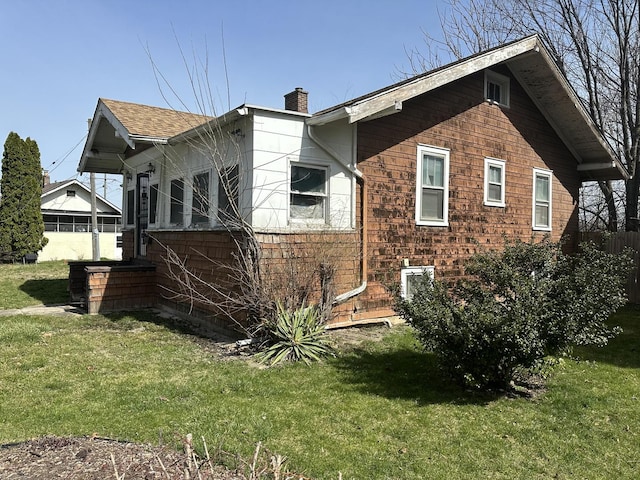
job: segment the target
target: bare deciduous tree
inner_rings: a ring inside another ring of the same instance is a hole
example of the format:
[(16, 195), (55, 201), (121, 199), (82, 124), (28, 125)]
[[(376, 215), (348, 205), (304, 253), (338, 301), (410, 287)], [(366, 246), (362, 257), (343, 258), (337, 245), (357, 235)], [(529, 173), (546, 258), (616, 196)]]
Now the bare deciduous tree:
[(615, 153), (632, 177), (621, 187), (610, 181), (601, 181), (597, 183), (606, 207), (606, 216), (597, 213), (609, 231), (623, 227), (618, 220), (617, 191), (624, 189), (624, 229), (639, 230), (638, 201), (640, 190), (640, 178), (636, 173), (640, 159), (640, 0), (447, 0), (445, 9), (439, 12), (443, 40), (437, 40), (435, 35), (425, 33), (426, 51), (417, 48), (408, 52), (412, 73), (433, 68), (441, 63), (441, 59), (457, 59), (535, 33), (541, 37), (560, 68), (573, 86), (598, 127), (614, 148)]
[[(178, 147), (161, 147), (166, 185), (168, 178), (181, 179), (175, 197), (172, 191), (158, 190), (171, 198), (164, 198), (164, 205), (176, 205), (177, 216), (190, 222), (179, 227), (186, 230), (207, 232), (207, 242), (215, 243), (217, 238), (227, 243), (222, 255), (207, 245), (179, 247), (164, 239), (162, 232), (148, 231), (152, 255), (161, 255), (164, 265), (162, 271), (169, 279), (161, 287), (166, 298), (194, 309), (207, 311), (234, 323), (249, 336), (253, 337), (265, 328), (265, 322), (272, 322), (278, 303), (291, 311), (315, 303), (324, 320), (330, 319), (335, 296), (334, 286), (337, 265), (350, 261), (355, 265), (359, 260), (358, 234), (336, 231), (284, 232), (299, 235), (293, 243), (255, 230), (252, 223), (252, 207), (249, 193), (253, 179), (245, 154), (247, 147), (243, 133), (244, 125), (218, 114), (207, 61), (201, 61), (195, 56), (192, 62), (180, 51), (191, 87), (195, 113), (202, 115), (202, 123), (183, 135)], [(173, 89), (147, 52), (166, 103), (174, 110), (189, 111), (188, 103)], [(264, 192), (273, 189), (275, 185), (262, 185)]]

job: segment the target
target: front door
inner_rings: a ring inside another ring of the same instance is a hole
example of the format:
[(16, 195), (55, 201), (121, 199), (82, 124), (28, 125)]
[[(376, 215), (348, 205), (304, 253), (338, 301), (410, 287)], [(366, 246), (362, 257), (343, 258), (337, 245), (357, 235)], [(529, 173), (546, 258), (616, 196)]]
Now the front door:
[(146, 256), (146, 251), (148, 238), (147, 231), (149, 223), (149, 175), (145, 173), (137, 174), (136, 194), (137, 192), (136, 213), (136, 231), (135, 235), (136, 247), (136, 256)]

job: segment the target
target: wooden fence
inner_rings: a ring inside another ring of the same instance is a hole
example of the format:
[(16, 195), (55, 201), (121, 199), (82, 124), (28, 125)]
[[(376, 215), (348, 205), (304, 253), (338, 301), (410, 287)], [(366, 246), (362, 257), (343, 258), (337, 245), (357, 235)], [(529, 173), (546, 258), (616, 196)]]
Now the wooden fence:
[[(628, 302), (636, 304), (640, 304), (640, 232), (617, 232), (612, 234), (602, 243), (605, 250), (611, 253), (619, 253), (623, 251), (625, 247), (630, 247), (633, 251), (634, 268), (630, 274), (627, 283), (627, 289)], [(582, 233), (582, 240), (593, 240), (599, 243), (602, 241), (602, 234), (598, 233)]]

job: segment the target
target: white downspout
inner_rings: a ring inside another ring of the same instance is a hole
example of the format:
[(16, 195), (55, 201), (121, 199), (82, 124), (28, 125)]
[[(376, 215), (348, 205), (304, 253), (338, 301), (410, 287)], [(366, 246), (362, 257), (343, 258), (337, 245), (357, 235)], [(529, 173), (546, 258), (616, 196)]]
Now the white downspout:
[[(344, 161), (334, 149), (322, 141), (315, 135), (313, 126), (307, 123), (307, 131), (310, 139), (314, 142), (339, 163), (354, 174), (361, 183), (361, 194), (363, 198), (361, 202), (362, 216), (362, 244), (361, 273), (362, 281), (361, 285), (351, 290), (336, 296), (331, 304), (335, 305), (340, 304), (364, 292), (367, 286), (367, 282), (366, 277), (367, 273), (366, 262), (366, 197), (365, 180), (362, 172), (358, 170), (356, 166)], [(356, 134), (354, 128), (353, 139), (353, 144), (355, 147), (355, 140)]]

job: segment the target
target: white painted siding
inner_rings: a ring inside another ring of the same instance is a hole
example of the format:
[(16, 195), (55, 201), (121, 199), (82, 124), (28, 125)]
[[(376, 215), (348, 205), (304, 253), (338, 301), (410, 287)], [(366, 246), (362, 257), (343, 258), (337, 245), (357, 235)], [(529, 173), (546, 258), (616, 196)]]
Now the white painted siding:
[[(87, 212), (91, 212), (91, 202), (90, 193), (83, 188), (73, 184), (59, 189), (53, 192), (43, 195), (41, 202), (41, 210), (57, 210), (64, 211)], [(96, 204), (96, 208), (98, 213), (105, 212), (112, 213), (113, 209), (109, 207), (98, 198)], [(75, 191), (75, 196), (67, 196), (67, 190)]]
[[(93, 256), (92, 249), (92, 236), (90, 232), (81, 233), (77, 232), (45, 232), (44, 236), (49, 240), (47, 244), (41, 252), (38, 252), (38, 261), (69, 260), (91, 260)], [(121, 249), (116, 249), (116, 237), (121, 233), (99, 233), (100, 257), (115, 260), (120, 260), (122, 255)]]
[[(313, 228), (347, 228), (351, 227), (352, 209), (352, 181), (350, 172), (330, 155), (309, 138), (303, 117), (292, 116), (276, 112), (260, 111), (254, 114), (254, 128), (253, 141), (254, 145), (253, 166), (253, 227), (259, 230), (293, 230)], [(328, 197), (329, 207), (327, 223), (320, 225), (302, 221), (291, 221), (289, 217), (290, 167), (292, 163), (326, 168), (328, 180)]]
[[(202, 146), (205, 139), (187, 140), (180, 144), (149, 149), (134, 157), (127, 159), (125, 167), (131, 173), (132, 179), (124, 185), (123, 209), (127, 208), (126, 191), (135, 188), (136, 174), (146, 172), (150, 161), (156, 169), (150, 178), (150, 184), (159, 184), (158, 207), (158, 223), (149, 228), (168, 229), (190, 228), (190, 213), (192, 201), (192, 180), (194, 174), (206, 171), (210, 172), (210, 204), (214, 217), (208, 227), (215, 228), (218, 224), (215, 218), (218, 196), (218, 172), (211, 159), (212, 154), (229, 166), (240, 161), (239, 202), (243, 216), (258, 231), (291, 231), (323, 228), (349, 229), (354, 227), (354, 203), (355, 183), (353, 175), (343, 164), (353, 165), (353, 127), (346, 123), (337, 127), (315, 127), (322, 142), (332, 146), (328, 153), (309, 137), (304, 116), (255, 108), (247, 116), (222, 129), (223, 139), (214, 146)], [(327, 222), (291, 221), (289, 213), (290, 187), (290, 166), (296, 163), (327, 169)], [(171, 180), (183, 177), (185, 184), (184, 207), (184, 226), (173, 225), (169, 222), (170, 192)], [(126, 210), (122, 217), (126, 219)]]

